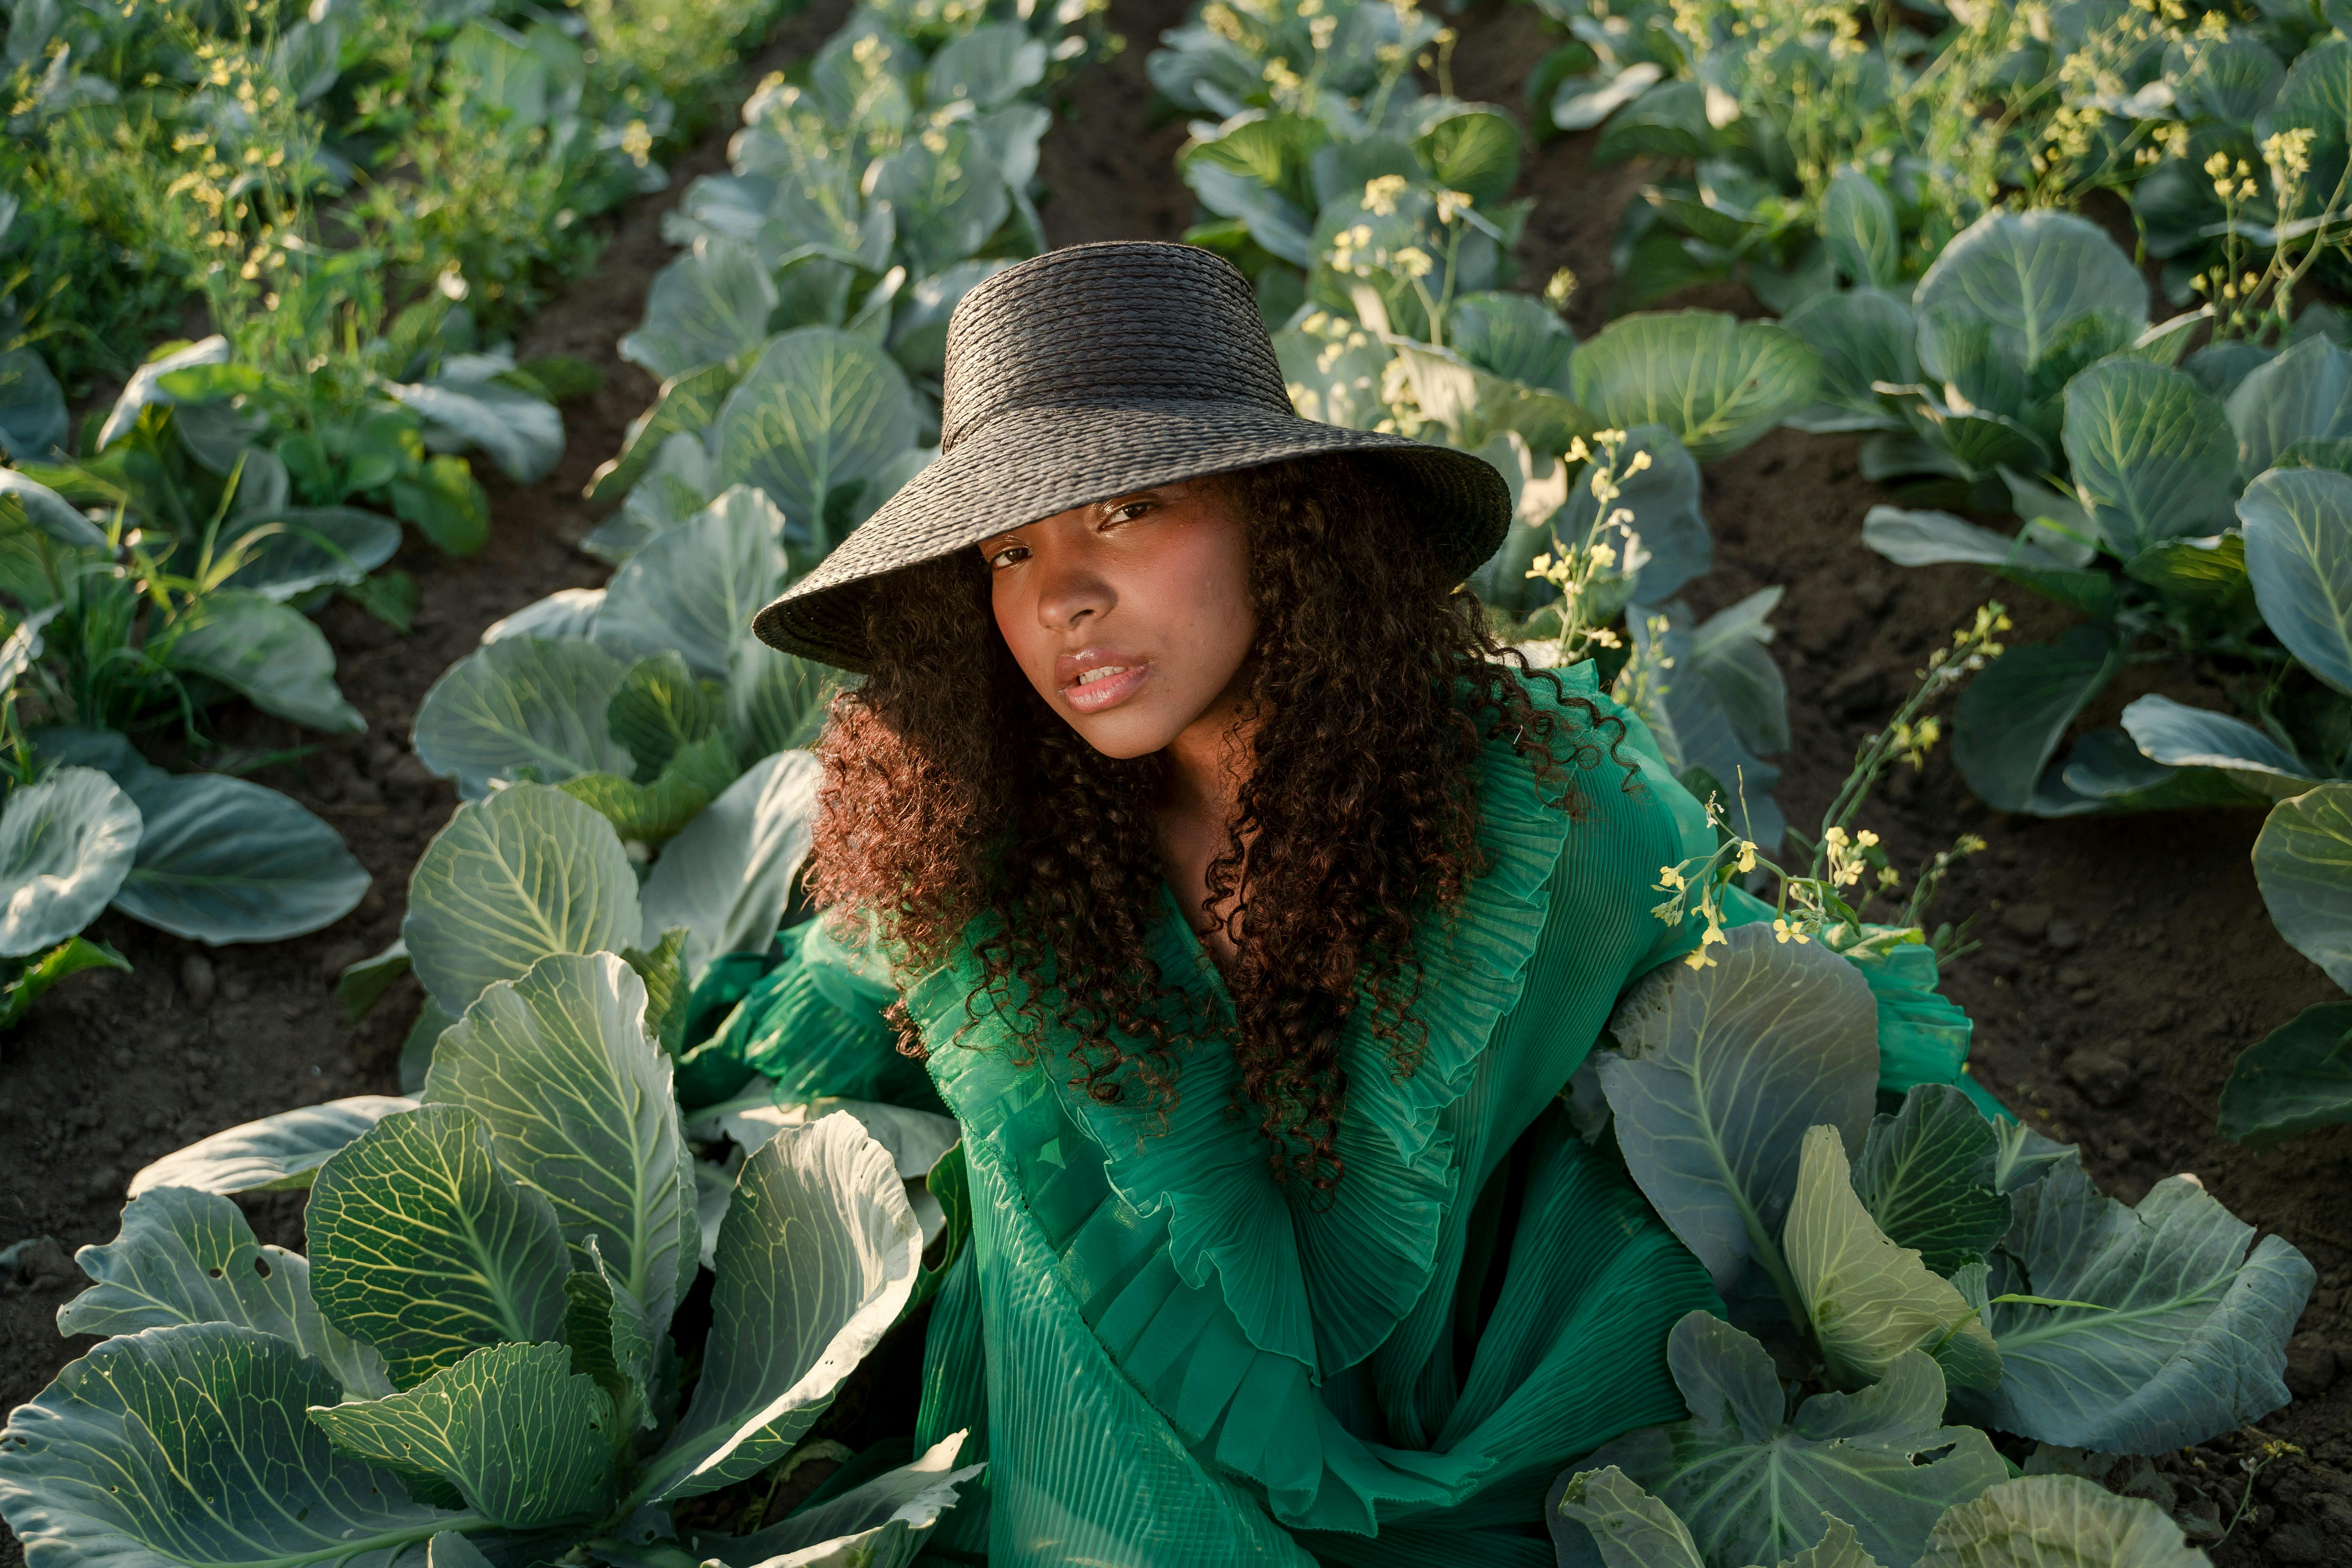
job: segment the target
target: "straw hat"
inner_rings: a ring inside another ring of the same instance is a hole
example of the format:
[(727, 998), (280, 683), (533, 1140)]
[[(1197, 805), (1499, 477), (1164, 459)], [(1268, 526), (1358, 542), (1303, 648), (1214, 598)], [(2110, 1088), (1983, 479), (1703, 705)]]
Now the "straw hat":
[(1502, 543), (1513, 506), (1504, 478), (1481, 458), (1450, 448), (1306, 420), (1296, 414), (1249, 284), (1229, 263), (1199, 247), (1159, 242), (1111, 242), (1055, 249), (996, 274), (970, 290), (953, 312), (946, 342), (940, 454), (816, 566), (755, 617), (757, 635), (777, 648), (852, 670), (870, 669), (864, 599), (885, 575), (1063, 511), (1145, 488), (1305, 456), (1355, 453), (1390, 468), (1457, 576), (1467, 576)]

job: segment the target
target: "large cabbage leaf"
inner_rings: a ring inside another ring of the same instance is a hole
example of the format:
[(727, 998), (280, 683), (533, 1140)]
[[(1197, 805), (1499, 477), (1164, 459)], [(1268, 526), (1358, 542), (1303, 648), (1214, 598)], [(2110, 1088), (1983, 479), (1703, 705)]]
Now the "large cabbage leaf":
[(611, 952), (544, 957), (519, 980), (491, 984), (436, 1044), (421, 1098), (427, 1103), (464, 1106), (488, 1125), (500, 1166), (520, 1182), (547, 1195), (583, 1269), (592, 1237), (616, 1279), (644, 1308), (656, 1333), (664, 1330), (695, 1266), (699, 1243), (689, 1162), (672, 1093), (670, 1061), (646, 1031), (646, 988), (626, 962)]
[(478, 1518), (415, 1503), (394, 1473), (337, 1453), (305, 1415), (306, 1406), (336, 1405), (343, 1392), (333, 1373), (286, 1338), (239, 1324), (210, 1322), (153, 1329), (109, 1340), (68, 1368), (37, 1397), (16, 1407), (0, 1438), (0, 1504), (32, 1563), (64, 1564), (206, 1563), (217, 1568), (283, 1568), (283, 1564), (333, 1562), (346, 1568), (387, 1568), (439, 1530), (480, 1525)]
[(215, 944), (280, 941), (322, 929), (348, 914), (365, 896), (372, 879), (332, 826), (288, 796), (250, 781), (218, 774), (174, 775), (158, 771), (132, 790), (145, 821), (132, 868), (114, 900), (117, 909), (163, 931)]
[(2095, 626), (2076, 626), (2053, 643), (2013, 647), (1969, 682), (1955, 707), (1954, 761), (1976, 795), (2001, 810), (2034, 810), (2044, 771), (2074, 721), (2122, 665), (2125, 652), (2111, 631)]
[(635, 552), (613, 577), (593, 634), (598, 645), (625, 660), (675, 649), (696, 676), (708, 679), (725, 679), (733, 649), (742, 642), (752, 616), (776, 594), (786, 566), (782, 544), (784, 519), (766, 491), (739, 483), (693, 517), (656, 536)]
[(311, 1297), (308, 1259), (281, 1247), (259, 1244), (237, 1205), (215, 1194), (169, 1186), (135, 1198), (122, 1210), (120, 1233), (113, 1242), (79, 1248), (74, 1261), (94, 1283), (58, 1310), (59, 1333), (110, 1336), (181, 1324), (223, 1322), (252, 1328), (283, 1338), (332, 1370), (349, 1397), (371, 1397), (393, 1391), (381, 1357), (325, 1321)]
[[(1555, 1495), (1555, 1515), (1586, 1528), (1599, 1551), (1604, 1568), (1708, 1568), (1686, 1526), (1665, 1506), (1612, 1466), (1572, 1475)], [(1862, 1545), (1851, 1525), (1831, 1516), (1820, 1542), (1786, 1560), (1780, 1568), (1882, 1568)]]
[(372, 1400), (311, 1407), (310, 1416), (341, 1453), (411, 1471), (424, 1471), (454, 1486), (470, 1510), (503, 1527), (524, 1530), (601, 1511), (609, 1502), (613, 1466), (608, 1431), (614, 1416), (610, 1399), (590, 1376), (573, 1370), (572, 1352), (561, 1343), (507, 1343), (477, 1350), (414, 1387)]
[(415, 1100), (399, 1096), (366, 1095), (330, 1100), (294, 1109), (215, 1132), (142, 1168), (131, 1179), (127, 1193), (134, 1199), (154, 1189), (182, 1188), (223, 1194), (252, 1191), (307, 1188), (323, 1163), (390, 1114), (415, 1108)]
[(2255, 1149), (2264, 1148), (2301, 1131), (2352, 1120), (2352, 1003), (2337, 1002), (2311, 1006), (2239, 1056), (2221, 1094), (2219, 1121), (2221, 1133)]
[(1733, 927), (1710, 968), (1671, 965), (1649, 975), (1622, 1003), (1609, 1026), (1618, 1048), (1598, 1054), (1598, 1070), (1628, 1168), (1660, 1215), (1706, 1267), (1720, 1289), (1730, 1289), (1750, 1258), (1762, 1261), (1795, 1302), (1775, 1242), (1796, 1186), (1805, 1129), (1824, 1124), (1858, 1147), (1872, 1115), (1877, 1065), (1875, 1008), (1866, 984), (1852, 964), (1816, 944), (1779, 942), (1766, 925)]
[(2006, 416), (2024, 417), (2059, 392), (2072, 373), (2130, 342), (2147, 323), (2147, 289), (2129, 258), (2093, 223), (2070, 214), (2039, 208), (2025, 213), (1990, 212), (1950, 242), (1921, 278), (1914, 296), (1921, 364), (1927, 374), (1957, 389), (1970, 404)]
[(1907, 300), (1894, 291), (1867, 288), (1823, 292), (1790, 311), (1781, 324), (1814, 350), (1823, 364), (1817, 403), (1789, 416), (1788, 424), (1812, 433), (1899, 429), (1905, 427), (1875, 384), (1910, 385), (1920, 379), (1916, 348), (1916, 324)]
[[(2000, 1352), (2004, 1377), (1989, 1394), (1959, 1394), (1963, 1409), (1980, 1411), (1987, 1425), (2048, 1442), (2109, 1452), (2154, 1453), (2191, 1445), (2266, 1415), (2288, 1401), (2282, 1377), (2286, 1343), (2314, 1281), (2314, 1269), (2297, 1250), (2275, 1235), (2262, 1239), (2189, 1177), (2160, 1181), (2135, 1208), (2099, 1194), (2075, 1161), (2060, 1161), (2043, 1180), (2014, 1194), (2016, 1223), (1991, 1258), (1985, 1320)], [(1997, 1300), (2011, 1292), (2090, 1305), (2045, 1305)]]
[(2087, 1568), (2205, 1568), (2210, 1559), (2187, 1544), (2180, 1528), (2157, 1504), (2142, 1498), (2119, 1496), (2080, 1476), (2042, 1475), (2005, 1480), (1947, 1512), (1933, 1530), (1916, 1568), (1989, 1568), (1997, 1563), (2030, 1568), (2044, 1563), (2081, 1564)]
[(163, 931), (215, 944), (282, 940), (324, 928), (351, 911), (364, 897), (372, 879), (332, 826), (282, 793), (224, 774), (173, 774), (152, 765), (120, 732), (57, 725), (41, 729), (34, 738), (40, 756), (105, 771), (128, 795), (142, 817), (136, 854), (113, 902), (117, 909)]
[(1932, 1359), (1916, 1349), (1896, 1356), (1882, 1381), (1855, 1394), (1816, 1394), (1790, 1415), (1772, 1358), (1760, 1343), (1705, 1312), (1693, 1312), (1678, 1322), (1669, 1337), (1668, 1360), (1692, 1415), (1683, 1423), (1638, 1430), (1602, 1447), (1579, 1465), (1587, 1471), (1613, 1467), (1674, 1509), (1709, 1563), (1772, 1563), (1823, 1540), (1831, 1515), (1852, 1525), (1864, 1548), (1884, 1563), (1914, 1563), (1942, 1512), (2008, 1477), (2007, 1466), (1982, 1431), (1942, 1425), (1945, 1378)]
[(784, 752), (755, 763), (667, 844), (643, 889), (644, 929), (653, 931), (682, 927), (689, 932), (687, 952), (689, 973), (721, 953), (762, 947), (776, 930), (812, 840), (822, 768), (810, 752)]
[(2318, 783), (2303, 762), (2264, 731), (2229, 716), (2187, 706), (2157, 693), (2137, 699), (2123, 710), (2122, 727), (2145, 756), (2167, 766), (2214, 768), (2251, 793), (2277, 800), (2302, 794)]
[(294, 608), (257, 593), (226, 590), (204, 596), (163, 652), (163, 661), (176, 671), (209, 677), (269, 714), (331, 733), (361, 733), (368, 728), (365, 718), (343, 698), (334, 682), (334, 652), (318, 626)]
[(34, 784), (13, 790), (0, 812), (0, 958), (26, 958), (76, 935), (105, 909), (130, 873), (142, 829), (139, 807), (106, 773), (91, 768), (62, 765)]
[(2244, 532), (2245, 568), (2266, 625), (2312, 673), (2339, 692), (2352, 693), (2352, 476), (2317, 468), (2268, 471), (2249, 486), (2238, 508)]
[(585, 773), (634, 771), (627, 751), (607, 731), (606, 710), (626, 674), (627, 664), (588, 641), (510, 635), (486, 644), (446, 670), (427, 691), (416, 718), (413, 742), (419, 759), (435, 773), (457, 779), (461, 794), (478, 799), (494, 780), (528, 776), (549, 784)]
[(512, 1181), (492, 1156), (488, 1128), (473, 1112), (448, 1105), (426, 1105), (387, 1117), (326, 1163), (318, 1174), (306, 1214), (313, 1297), (325, 1317), (343, 1332), (382, 1352), (394, 1385), (411, 1388), (478, 1349), (508, 1342), (555, 1339), (563, 1324), (567, 1251), (556, 1213), (544, 1193)]
[(2252, 860), (2264, 903), (2282, 938), (2325, 971), (2340, 986), (2352, 987), (2352, 784), (2330, 782), (2281, 803), (2268, 815), (2255, 846)]
[(766, 490), (789, 518), (817, 529), (834, 493), (844, 487), (865, 484), (915, 444), (917, 420), (913, 395), (899, 366), (869, 338), (820, 326), (783, 332), (772, 340), (721, 405), (715, 426), (719, 478), (728, 484), (751, 484)]
[(1922, 1084), (1909, 1090), (1895, 1113), (1875, 1116), (1852, 1169), (1852, 1185), (1874, 1223), (1898, 1247), (1917, 1249), (1926, 1267), (1946, 1278), (1968, 1263), (1976, 1262), (2008, 1232), (2012, 1206), (1997, 1184), (2000, 1135), (1961, 1089), (1948, 1084)]
[(836, 1113), (807, 1127), (784, 1129), (745, 1161), (719, 1230), (709, 1339), (693, 1401), (667, 1444), (648, 1461), (639, 1495), (649, 1500), (699, 1495), (758, 1473), (786, 1453), (829, 1405), (842, 1381), (896, 1321), (913, 1289), (923, 1240), (890, 1154), (851, 1116)]
[(2237, 437), (2240, 468), (2250, 479), (2273, 467), (2290, 447), (2301, 442), (2352, 437), (2352, 352), (2337, 347), (2322, 335), (2313, 335), (2248, 374), (2229, 397), (2225, 409)]
[(518, 784), (478, 804), (463, 805), (427, 847), (410, 880), (409, 906), (401, 929), (419, 980), (452, 1019), (461, 1015), (490, 983), (519, 979), (548, 954), (623, 951), (638, 944), (643, 932), (635, 874), (613, 826), (593, 809), (552, 786)]
[(666, 381), (750, 352), (766, 340), (770, 318), (780, 300), (769, 270), (751, 244), (721, 237), (705, 237), (696, 238), (690, 249), (656, 273), (648, 292), (644, 323), (620, 340), (619, 355)]
[(1897, 1246), (1879, 1229), (1852, 1189), (1846, 1158), (1835, 1129), (1817, 1126), (1804, 1134), (1801, 1167), (1781, 1243), (1825, 1358), (1832, 1381), (1851, 1389), (1883, 1378), (1898, 1355), (1916, 1348), (1925, 1350), (1941, 1365), (1948, 1383), (1963, 1387), (1990, 1388), (2000, 1378), (2000, 1359), (1974, 1309), (1950, 1282), (1928, 1271), (1916, 1250)]
[(2063, 441), (2074, 479), (2109, 551), (2126, 562), (2150, 545), (2173, 537), (2213, 534), (2229, 526), (2238, 481), (2235, 438), (2221, 405), (2181, 372), (2137, 360), (2117, 359), (2090, 367), (2066, 384)]
[(1738, 451), (1815, 400), (1821, 379), (1821, 359), (1803, 341), (1775, 324), (1740, 321), (1726, 313), (1694, 311), (1637, 313), (1619, 319), (1577, 352), (1571, 369), (1576, 403), (1611, 426), (1663, 424), (1703, 463)]
[(960, 1431), (949, 1435), (912, 1461), (793, 1514), (775, 1525), (745, 1537), (697, 1535), (696, 1554), (734, 1568), (753, 1568), (780, 1561), (821, 1568), (894, 1568), (911, 1561), (941, 1515), (956, 1502), (958, 1488), (981, 1474), (983, 1466), (955, 1468), (954, 1461), (970, 1434)]

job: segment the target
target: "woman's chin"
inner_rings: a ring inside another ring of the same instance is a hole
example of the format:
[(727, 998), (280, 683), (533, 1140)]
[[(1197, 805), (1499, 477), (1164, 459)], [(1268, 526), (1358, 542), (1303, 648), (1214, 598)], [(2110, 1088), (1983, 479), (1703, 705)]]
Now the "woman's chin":
[(1065, 720), (1097, 752), (1116, 759), (1128, 760), (1164, 750), (1185, 727), (1149, 713), (1122, 708), (1097, 715), (1081, 715), (1064, 711)]

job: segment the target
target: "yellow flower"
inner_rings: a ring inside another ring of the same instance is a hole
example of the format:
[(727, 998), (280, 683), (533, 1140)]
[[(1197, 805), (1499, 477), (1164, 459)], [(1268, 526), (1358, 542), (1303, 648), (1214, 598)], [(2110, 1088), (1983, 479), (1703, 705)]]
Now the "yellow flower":
[[(1363, 208), (1375, 216), (1387, 216), (1395, 215), (1397, 199), (1407, 188), (1409, 183), (1403, 175), (1389, 174), (1376, 177), (1367, 182), (1362, 199)], [(1370, 230), (1364, 228), (1365, 238), (1369, 241)]]

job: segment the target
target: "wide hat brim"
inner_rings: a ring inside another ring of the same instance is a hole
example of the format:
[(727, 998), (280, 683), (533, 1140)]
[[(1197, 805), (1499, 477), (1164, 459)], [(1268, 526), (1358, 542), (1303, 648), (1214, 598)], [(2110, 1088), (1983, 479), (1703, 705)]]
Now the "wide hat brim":
[(866, 596), (889, 574), (976, 545), (993, 535), (1133, 490), (1299, 458), (1352, 454), (1389, 469), (1451, 575), (1465, 578), (1502, 545), (1514, 508), (1508, 486), (1497, 469), (1474, 455), (1392, 435), (1328, 425), (1240, 400), (1114, 400), (1005, 409), (919, 472), (807, 574), (757, 615), (754, 631), (772, 647), (830, 665), (865, 673), (873, 664), (865, 638)]

